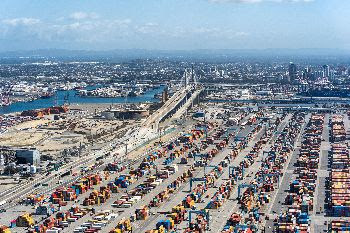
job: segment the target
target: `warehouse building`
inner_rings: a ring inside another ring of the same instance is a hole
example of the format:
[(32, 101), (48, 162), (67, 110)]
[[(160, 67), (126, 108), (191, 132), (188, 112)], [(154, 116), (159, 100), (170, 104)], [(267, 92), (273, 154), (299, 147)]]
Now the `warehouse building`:
[(19, 164), (23, 164), (28, 163), (32, 165), (39, 165), (40, 161), (40, 153), (37, 149), (33, 148), (19, 148), (21, 149), (16, 149), (16, 156)]
[(40, 161), (40, 153), (37, 149), (33, 148), (15, 148), (3, 147), (1, 148), (0, 149), (0, 164), (3, 166), (7, 166), (9, 163), (14, 162), (18, 164), (24, 164), (39, 165)]

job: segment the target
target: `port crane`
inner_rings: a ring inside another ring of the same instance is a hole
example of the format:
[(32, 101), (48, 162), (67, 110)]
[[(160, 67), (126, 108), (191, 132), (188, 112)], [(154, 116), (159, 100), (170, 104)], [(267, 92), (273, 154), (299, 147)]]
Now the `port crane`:
[(189, 224), (191, 224), (193, 215), (201, 215), (207, 220), (208, 226), (207, 224), (207, 229), (209, 229), (210, 215), (209, 210), (204, 209), (202, 210), (190, 210), (189, 213), (189, 219), (188, 217), (189, 221), (188, 220)]
[(257, 188), (255, 184), (240, 184), (238, 187), (238, 198), (242, 197), (241, 196), (241, 189), (245, 188), (249, 188), (253, 190), (255, 194), (257, 190)]
[(203, 177), (201, 178), (191, 178), (190, 181), (190, 188), (189, 192), (193, 191), (192, 190), (193, 182), (204, 182), (206, 186), (207, 180), (207, 179)]

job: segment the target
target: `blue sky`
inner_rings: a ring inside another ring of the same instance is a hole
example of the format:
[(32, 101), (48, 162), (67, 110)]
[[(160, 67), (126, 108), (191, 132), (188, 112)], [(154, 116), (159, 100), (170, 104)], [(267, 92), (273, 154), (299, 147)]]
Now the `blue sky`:
[(333, 48), (350, 49), (350, 0), (345, 0), (0, 0), (0, 51), (27, 49), (44, 49), (48, 48), (101, 50), (139, 48), (144, 49), (245, 49), (268, 48)]

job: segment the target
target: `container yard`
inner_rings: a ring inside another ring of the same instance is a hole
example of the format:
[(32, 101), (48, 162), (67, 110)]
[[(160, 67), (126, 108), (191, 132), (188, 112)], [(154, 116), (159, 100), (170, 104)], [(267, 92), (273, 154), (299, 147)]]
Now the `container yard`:
[[(162, 141), (154, 141), (145, 145), (144, 151), (135, 150), (123, 159), (115, 159), (111, 153), (95, 160), (92, 165), (82, 166), (60, 175), (54, 182), (43, 183), (27, 196), (13, 204), (3, 203), (5, 207), (0, 214), (1, 232), (119, 232), (155, 233), (168, 232), (220, 232), (224, 233), (251, 232), (291, 233), (296, 232), (347, 232), (350, 223), (346, 218), (350, 217), (349, 186), (349, 153), (347, 143), (348, 117), (346, 112), (334, 114), (305, 111), (285, 111), (271, 107), (245, 108), (241, 105), (204, 103), (192, 109), (177, 129), (164, 136)], [(193, 112), (199, 112), (205, 106), (205, 119), (193, 118)], [(88, 124), (88, 119), (82, 119), (80, 124)]]

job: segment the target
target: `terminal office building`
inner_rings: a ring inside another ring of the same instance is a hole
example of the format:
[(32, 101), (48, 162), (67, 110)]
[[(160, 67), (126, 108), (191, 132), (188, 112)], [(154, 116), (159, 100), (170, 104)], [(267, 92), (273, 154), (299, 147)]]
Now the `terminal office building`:
[(8, 165), (7, 163), (11, 161), (11, 159), (7, 157), (14, 155), (17, 162), (17, 164), (24, 164), (39, 165), (40, 161), (40, 153), (37, 149), (33, 148), (13, 148), (4, 147), (0, 148), (0, 165)]

